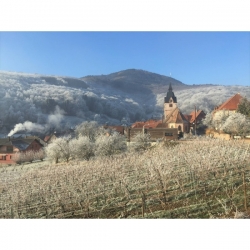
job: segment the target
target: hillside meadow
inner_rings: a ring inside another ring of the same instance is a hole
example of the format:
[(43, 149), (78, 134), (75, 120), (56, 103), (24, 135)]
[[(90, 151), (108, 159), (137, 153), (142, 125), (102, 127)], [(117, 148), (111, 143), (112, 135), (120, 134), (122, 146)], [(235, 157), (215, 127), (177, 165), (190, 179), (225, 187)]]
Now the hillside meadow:
[(55, 165), (46, 161), (26, 165), (4, 166), (0, 167), (0, 218), (236, 218), (249, 218), (250, 206), (250, 144), (243, 141), (229, 141), (205, 138), (198, 138), (193, 140), (178, 142), (160, 143), (143, 152), (129, 152), (109, 157), (99, 157), (84, 161), (71, 161), (67, 164), (63, 162)]

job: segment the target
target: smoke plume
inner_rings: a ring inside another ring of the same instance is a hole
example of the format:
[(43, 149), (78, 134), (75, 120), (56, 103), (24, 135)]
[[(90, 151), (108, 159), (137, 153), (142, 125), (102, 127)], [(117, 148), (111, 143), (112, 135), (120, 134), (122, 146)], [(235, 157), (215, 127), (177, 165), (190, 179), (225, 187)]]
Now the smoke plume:
[(25, 121), (24, 123), (19, 123), (15, 125), (14, 129), (9, 132), (8, 136), (11, 136), (20, 131), (33, 132), (43, 133), (47, 131), (49, 127), (50, 128), (53, 127), (59, 128), (60, 126), (60, 124), (64, 116), (65, 112), (64, 110), (60, 109), (59, 105), (58, 107), (57, 105), (54, 112), (48, 116), (47, 123), (48, 124), (42, 125), (37, 123), (33, 123), (29, 121)]
[(42, 125), (35, 123), (33, 123), (29, 121), (25, 121), (24, 123), (20, 123), (15, 125), (14, 129), (10, 131), (11, 132), (7, 135), (10, 136), (11, 136), (19, 131), (23, 131), (32, 132), (30, 131), (37, 132), (44, 132), (45, 127)]
[(61, 108), (57, 105), (55, 108), (55, 109), (54, 113), (49, 115), (48, 120), (48, 124), (57, 128), (58, 128), (64, 116), (65, 112), (64, 110), (60, 109)]

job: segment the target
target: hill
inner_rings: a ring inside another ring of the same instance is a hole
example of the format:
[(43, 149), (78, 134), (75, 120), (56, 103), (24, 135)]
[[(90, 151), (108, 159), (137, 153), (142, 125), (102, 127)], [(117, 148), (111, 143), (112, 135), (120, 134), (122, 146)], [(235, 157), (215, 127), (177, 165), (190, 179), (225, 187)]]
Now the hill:
[[(29, 121), (33, 123), (33, 127), (37, 124), (43, 125), (46, 130), (56, 130), (68, 128), (76, 125), (84, 121), (96, 120), (99, 124), (121, 124), (121, 120), (129, 124), (136, 121), (153, 117), (160, 118), (162, 114), (164, 96), (166, 95), (170, 81), (177, 97), (178, 105), (183, 113), (188, 113), (194, 109), (194, 104), (198, 108), (208, 112), (236, 93), (240, 93), (243, 96), (250, 98), (250, 87), (246, 86), (193, 85), (188, 85), (171, 77), (165, 76), (142, 70), (133, 69), (129, 69), (107, 75), (91, 76), (86, 76), (81, 78), (77, 78), (61, 76), (54, 76), (0, 71), (0, 135), (6, 135), (17, 124), (23, 125), (24, 121)], [(24, 128), (29, 131), (30, 128)]]
[(122, 91), (129, 93), (133, 93), (138, 91), (140, 93), (151, 93), (158, 94), (166, 91), (167, 86), (171, 83), (176, 91), (177, 90), (188, 88), (189, 86), (171, 77), (161, 75), (143, 70), (132, 69), (128, 69), (107, 75), (87, 76), (80, 78), (89, 84), (96, 84), (103, 87), (110, 87)]

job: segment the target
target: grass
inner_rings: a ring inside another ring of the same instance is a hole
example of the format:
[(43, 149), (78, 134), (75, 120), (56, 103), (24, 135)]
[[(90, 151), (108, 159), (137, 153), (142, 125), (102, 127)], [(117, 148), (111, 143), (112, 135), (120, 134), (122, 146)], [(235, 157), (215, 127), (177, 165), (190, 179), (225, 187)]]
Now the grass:
[[(233, 218), (236, 211), (248, 213), (249, 202), (250, 164), (250, 152), (249, 145), (240, 141), (224, 141), (212, 139), (196, 139), (185, 143), (161, 144), (145, 152), (134, 153), (128, 152), (124, 154), (92, 159), (88, 161), (63, 163), (55, 165), (47, 162), (11, 167), (0, 168), (0, 218), (7, 218)], [(245, 182), (243, 186), (243, 172)]]

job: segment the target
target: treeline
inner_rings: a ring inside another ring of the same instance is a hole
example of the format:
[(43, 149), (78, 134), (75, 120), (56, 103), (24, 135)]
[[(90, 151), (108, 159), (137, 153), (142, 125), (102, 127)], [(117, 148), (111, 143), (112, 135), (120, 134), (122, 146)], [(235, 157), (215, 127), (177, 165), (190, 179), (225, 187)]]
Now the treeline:
[(15, 154), (14, 154), (12, 159), (18, 164), (23, 164), (21, 163), (29, 162), (31, 163), (38, 160), (43, 161), (45, 157), (45, 153), (43, 149), (38, 150), (40, 151), (35, 151), (19, 152)]
[[(57, 163), (61, 161), (69, 162), (69, 160), (88, 160), (92, 157), (105, 156), (109, 156), (127, 151), (128, 149), (126, 141), (126, 136), (120, 134), (116, 131), (112, 129), (106, 129), (103, 127), (98, 125), (97, 122), (91, 121), (93, 122), (84, 122), (76, 127), (75, 134), (75, 138), (69, 137), (63, 137), (55, 139), (45, 147), (45, 152), (48, 159), (49, 160)], [(150, 135), (146, 134), (138, 133), (133, 140), (133, 143), (129, 150), (136, 151), (144, 150), (148, 149), (151, 145), (150, 140)]]
[[(95, 94), (97, 90), (89, 88), (73, 88), (66, 84), (61, 86), (48, 84), (41, 78), (36, 76), (32, 77), (27, 77), (11, 74), (0, 74), (0, 93), (1, 97), (0, 102), (0, 119), (7, 130), (10, 130), (15, 124), (30, 121), (34, 123), (46, 124), (48, 115), (54, 112), (57, 106), (64, 111), (65, 116), (77, 117), (83, 120), (94, 120), (97, 113), (99, 118), (100, 119), (96, 121), (102, 123), (110, 122), (119, 124), (123, 118), (132, 122), (137, 120), (146, 119), (149, 110), (154, 111), (149, 104), (141, 106), (136, 102), (125, 101), (126, 97), (116, 93), (102, 94)], [(1, 126), (0, 130), (4, 128)]]

